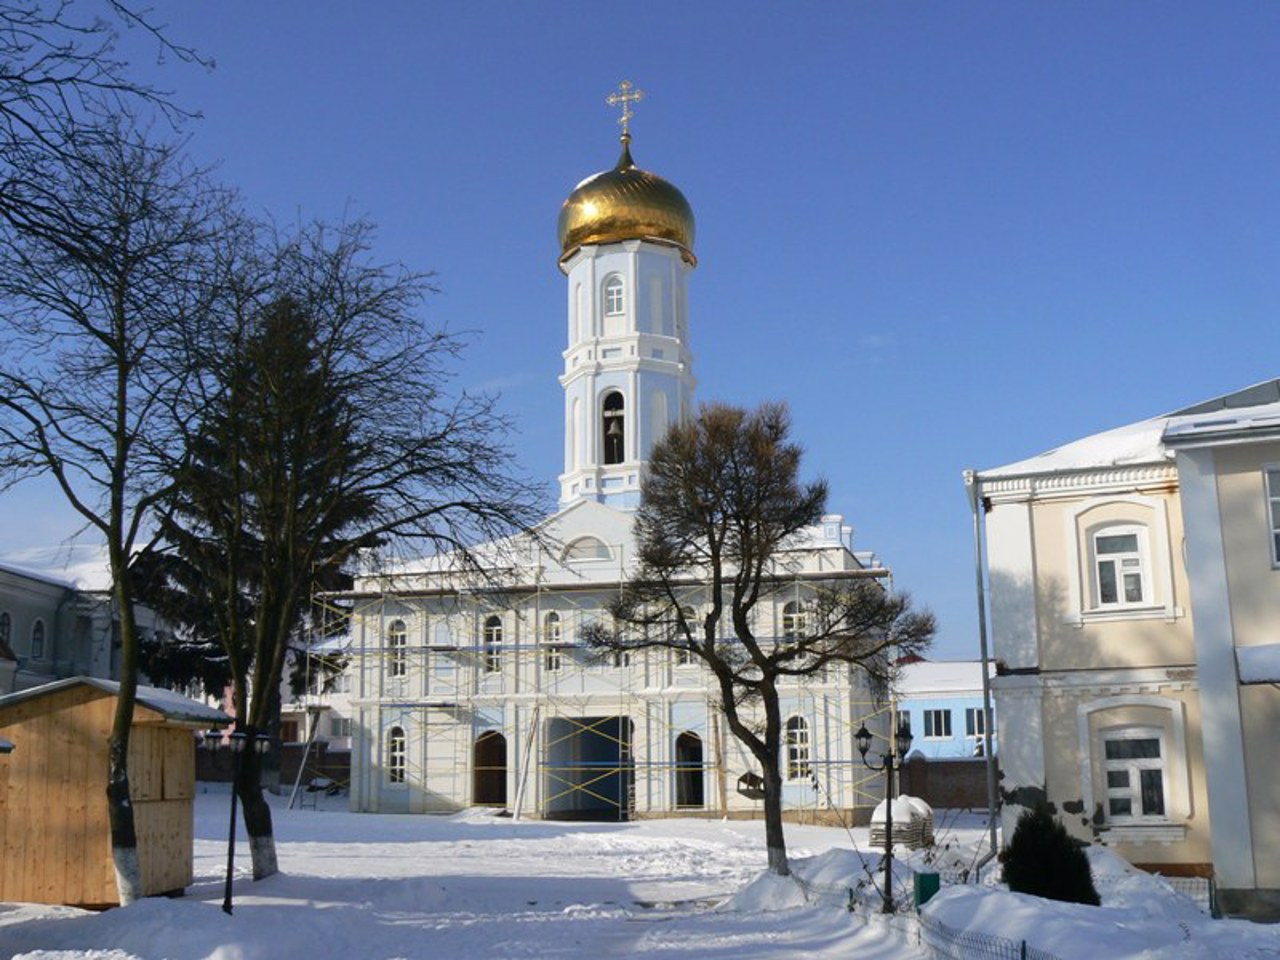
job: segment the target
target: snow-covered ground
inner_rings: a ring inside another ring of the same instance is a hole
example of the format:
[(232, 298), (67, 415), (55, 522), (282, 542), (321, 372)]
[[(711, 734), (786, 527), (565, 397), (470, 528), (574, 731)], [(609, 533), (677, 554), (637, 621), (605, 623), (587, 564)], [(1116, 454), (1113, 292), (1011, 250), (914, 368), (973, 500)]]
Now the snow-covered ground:
[[(925, 955), (911, 942), (912, 920), (893, 925), (846, 910), (848, 887), (870, 889), (867, 879), (878, 858), (868, 852), (866, 831), (788, 825), (788, 839), (801, 884), (765, 877), (761, 823), (680, 819), (604, 825), (517, 821), (471, 812), (451, 817), (355, 815), (341, 809), (345, 798), (324, 798), (318, 810), (275, 810), (282, 874), (258, 883), (248, 880), (247, 846), (239, 845), (234, 916), (221, 912), (227, 795), (213, 792), (197, 798), (195, 882), (181, 900), (152, 899), (99, 914), (58, 907), (0, 904), (0, 955), (43, 960), (291, 960), (396, 958), (645, 957), (732, 958), (858, 957), (862, 960), (911, 960)], [(1034, 942), (1069, 960), (1112, 958), (1280, 958), (1280, 928), (1209, 920), (1154, 880), (1118, 877), (1104, 888), (1104, 909), (1053, 904), (992, 889), (971, 887), (944, 890), (929, 908), (946, 924)], [(962, 817), (956, 827), (940, 831), (958, 862), (970, 861), (983, 836), (981, 821)], [(1121, 866), (1104, 858), (1098, 868), (1117, 873)]]

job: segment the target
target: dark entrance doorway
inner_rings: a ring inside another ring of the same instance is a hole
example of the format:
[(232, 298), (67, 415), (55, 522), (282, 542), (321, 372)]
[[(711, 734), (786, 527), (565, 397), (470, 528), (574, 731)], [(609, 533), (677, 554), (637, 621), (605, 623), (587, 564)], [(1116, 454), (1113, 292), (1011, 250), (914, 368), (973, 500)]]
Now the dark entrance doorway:
[(701, 738), (695, 733), (687, 731), (678, 736), (675, 743), (675, 801), (677, 808), (699, 808), (704, 807), (703, 746)]
[(476, 739), (473, 749), (473, 783), (472, 804), (477, 805), (506, 807), (507, 801), (507, 747), (505, 737), (496, 731), (486, 731)]

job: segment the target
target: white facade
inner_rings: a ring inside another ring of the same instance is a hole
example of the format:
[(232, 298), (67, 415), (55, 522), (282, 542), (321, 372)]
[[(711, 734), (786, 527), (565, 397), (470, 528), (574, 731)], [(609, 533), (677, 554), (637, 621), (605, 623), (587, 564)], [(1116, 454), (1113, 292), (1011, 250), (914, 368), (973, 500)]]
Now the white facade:
[(580, 247), (564, 264), (568, 291), (568, 346), (564, 353), (565, 433), (564, 470), (560, 477), (562, 509), (579, 499), (592, 499), (625, 509), (639, 504), (640, 468), (654, 444), (671, 426), (691, 413), (693, 391), (692, 358), (687, 345), (687, 281), (692, 268), (675, 245), (636, 241)]
[[(676, 189), (632, 165), (625, 135), (623, 156), (615, 170), (580, 183), (574, 216), (561, 221), (568, 314), (563, 374), (565, 446), (559, 510), (532, 536), (484, 546), (486, 578), (468, 577), (439, 558), (365, 574), (345, 598), (351, 605), (352, 809), (364, 811), (447, 811), (474, 804), (506, 807), (516, 814), (568, 819), (619, 819), (684, 811), (749, 815), (762, 810), (759, 771), (722, 722), (718, 687), (699, 661), (658, 649), (602, 658), (581, 642), (582, 629), (602, 618), (631, 572), (635, 555), (632, 527), (644, 463), (669, 426), (692, 416), (694, 381), (689, 343), (688, 280), (693, 267), (691, 211)], [(886, 729), (887, 690), (871, 690), (865, 673), (847, 667), (788, 685), (783, 699), (785, 806), (814, 816), (875, 805), (881, 783), (856, 752), (853, 734), (863, 723), (876, 730)], [(888, 577), (870, 554), (852, 552), (852, 533), (839, 516), (829, 516), (800, 539), (773, 569), (769, 595), (759, 604), (758, 636), (779, 635), (817, 586), (851, 578)], [(696, 610), (709, 602), (706, 585), (690, 578), (687, 603)], [(582, 235), (582, 218), (612, 204)]]

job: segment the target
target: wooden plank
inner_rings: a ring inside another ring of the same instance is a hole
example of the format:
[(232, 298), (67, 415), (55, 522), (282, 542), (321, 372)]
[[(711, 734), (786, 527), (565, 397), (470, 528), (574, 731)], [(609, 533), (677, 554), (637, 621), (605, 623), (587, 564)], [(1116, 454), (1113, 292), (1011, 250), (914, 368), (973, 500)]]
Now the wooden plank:
[(168, 729), (165, 741), (163, 797), (167, 800), (179, 799), (193, 801), (194, 797), (195, 771), (195, 741), (191, 731), (184, 728)]
[(193, 881), (193, 803), (183, 800), (149, 801), (135, 806), (135, 814), (140, 838), (145, 837), (139, 848), (145, 895), (153, 895), (183, 889)]
[(108, 774), (108, 741), (114, 718), (115, 698), (105, 698), (93, 704), (92, 716), (87, 725), (86, 741), (90, 747), (86, 754), (85, 784), (86, 805), (82, 889), (82, 904), (118, 904), (118, 894), (111, 854), (110, 829), (106, 790)]
[(43, 874), (38, 890), (40, 902), (49, 903), (74, 902), (68, 893), (69, 886), (67, 849), (68, 833), (72, 826), (68, 809), (71, 750), (75, 725), (87, 714), (87, 706), (80, 704), (67, 704), (64, 708), (50, 713), (47, 746), (49, 753), (46, 770), (43, 850), (40, 858)]

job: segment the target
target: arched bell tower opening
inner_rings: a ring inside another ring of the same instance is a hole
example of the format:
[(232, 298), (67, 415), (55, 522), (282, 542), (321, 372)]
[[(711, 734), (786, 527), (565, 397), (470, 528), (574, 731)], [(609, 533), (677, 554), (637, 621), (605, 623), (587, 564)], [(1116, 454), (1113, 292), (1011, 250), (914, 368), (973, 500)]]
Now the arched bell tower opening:
[(602, 433), (604, 445), (603, 462), (606, 466), (620, 464), (625, 460), (625, 433), (624, 412), (625, 400), (620, 392), (615, 391), (607, 394), (604, 399), (602, 413)]

